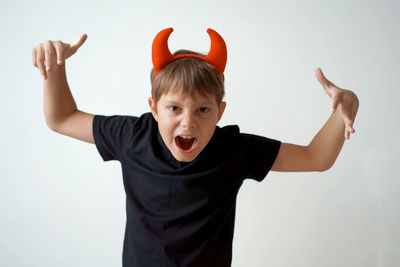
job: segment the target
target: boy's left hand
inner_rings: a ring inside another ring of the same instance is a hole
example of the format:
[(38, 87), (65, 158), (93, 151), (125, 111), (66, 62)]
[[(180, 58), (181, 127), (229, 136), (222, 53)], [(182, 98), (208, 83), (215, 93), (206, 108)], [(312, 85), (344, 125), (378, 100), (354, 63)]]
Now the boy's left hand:
[(344, 134), (346, 139), (350, 139), (350, 134), (355, 132), (353, 125), (358, 109), (359, 105), (359, 101), (355, 93), (349, 90), (343, 89), (338, 87), (326, 78), (319, 67), (315, 71), (316, 76), (318, 80), (321, 84), (326, 92), (332, 99), (331, 106), (331, 111), (334, 112), (339, 107), (340, 114), (344, 121), (345, 125), (345, 132)]

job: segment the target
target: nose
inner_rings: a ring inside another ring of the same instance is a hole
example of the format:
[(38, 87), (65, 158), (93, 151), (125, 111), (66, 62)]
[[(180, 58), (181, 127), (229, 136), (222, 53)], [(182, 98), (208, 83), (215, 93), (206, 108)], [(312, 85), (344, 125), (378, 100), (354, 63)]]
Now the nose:
[(194, 115), (190, 112), (185, 112), (181, 121), (181, 124), (182, 128), (187, 129), (191, 129), (195, 127), (196, 123), (196, 121)]

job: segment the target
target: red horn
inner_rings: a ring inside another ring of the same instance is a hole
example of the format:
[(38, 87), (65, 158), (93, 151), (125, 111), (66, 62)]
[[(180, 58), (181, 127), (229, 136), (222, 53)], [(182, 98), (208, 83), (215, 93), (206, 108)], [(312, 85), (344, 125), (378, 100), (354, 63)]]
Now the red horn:
[(170, 62), (174, 60), (174, 56), (171, 53), (168, 47), (168, 39), (173, 30), (174, 29), (170, 27), (159, 32), (156, 36), (153, 41), (152, 48), (152, 59), (155, 72), (157, 73), (166, 65)]
[(215, 66), (221, 75), (223, 73), (226, 65), (227, 57), (227, 49), (224, 40), (217, 32), (210, 28), (206, 29), (210, 37), (211, 41), (211, 45), (210, 50), (208, 54), (205, 59), (208, 62)]
[(217, 32), (210, 28), (207, 29), (207, 33), (209, 34), (211, 41), (210, 51), (206, 57), (190, 54), (182, 54), (176, 56), (172, 55), (168, 47), (168, 39), (174, 28), (168, 28), (159, 32), (156, 36), (153, 42), (152, 47), (152, 58), (154, 69), (156, 74), (166, 65), (172, 61), (179, 58), (188, 57), (197, 58), (205, 61), (211, 64), (217, 68), (219, 75), (223, 73), (226, 65), (227, 57), (227, 52), (226, 45), (223, 39)]

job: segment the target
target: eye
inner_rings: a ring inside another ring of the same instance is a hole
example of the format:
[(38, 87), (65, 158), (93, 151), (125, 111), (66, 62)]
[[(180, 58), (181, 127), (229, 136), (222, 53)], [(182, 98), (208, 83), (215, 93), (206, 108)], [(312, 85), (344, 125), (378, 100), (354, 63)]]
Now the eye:
[(178, 111), (178, 107), (176, 106), (168, 106), (168, 109), (175, 112), (176, 111)]
[(209, 109), (205, 107), (201, 107), (200, 109), (199, 107), (199, 111), (202, 113), (205, 113), (209, 111)]

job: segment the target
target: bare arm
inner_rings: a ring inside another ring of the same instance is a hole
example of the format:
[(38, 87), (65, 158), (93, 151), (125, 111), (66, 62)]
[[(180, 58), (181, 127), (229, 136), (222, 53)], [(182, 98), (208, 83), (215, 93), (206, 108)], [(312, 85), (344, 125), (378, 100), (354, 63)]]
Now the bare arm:
[(54, 64), (52, 69), (47, 72), (47, 78), (43, 82), (43, 95), (44, 113), (46, 122), (50, 129), (55, 130), (59, 127), (60, 123), (64, 121), (68, 116), (77, 110), (77, 106), (73, 97), (70, 90), (69, 86), (67, 82), (66, 75), (65, 64), (60, 65)]
[(60, 41), (49, 41), (40, 44), (32, 50), (32, 59), (33, 65), (39, 69), (44, 78), (43, 85), (43, 99), (45, 120), (49, 128), (56, 132), (90, 143), (94, 143), (92, 131), (92, 126), (94, 115), (87, 113), (78, 110), (74, 99), (72, 95), (66, 78), (65, 59), (73, 55), (84, 42), (87, 37), (84, 33), (76, 41), (73, 45), (67, 44)]
[(352, 91), (340, 88), (336, 86), (331, 82), (327, 80), (319, 68), (315, 71), (317, 77), (327, 93), (332, 99), (332, 113), (330, 117), (324, 125), (312, 140), (308, 146), (303, 146), (292, 144), (282, 143), (276, 159), (271, 169), (273, 171), (325, 171), (332, 167), (338, 156), (341, 150), (345, 140), (350, 138), (350, 134), (355, 132), (353, 125), (357, 112), (359, 104), (358, 98)]
[(332, 167), (338, 156), (341, 150), (345, 140), (344, 132), (345, 130), (345, 124), (343, 119), (338, 109), (330, 116), (328, 120), (312, 140), (308, 146), (309, 153), (311, 153), (312, 161), (323, 170), (327, 170)]

